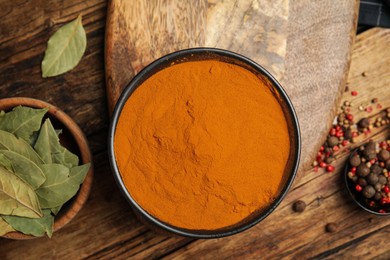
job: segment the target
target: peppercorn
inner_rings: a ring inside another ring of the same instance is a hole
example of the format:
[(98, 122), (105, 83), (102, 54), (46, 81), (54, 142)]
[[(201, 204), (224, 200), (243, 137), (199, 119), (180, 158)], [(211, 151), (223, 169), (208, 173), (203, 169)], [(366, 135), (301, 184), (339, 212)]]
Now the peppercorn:
[(358, 182), (358, 183), (361, 187), (365, 187), (367, 184), (367, 182), (365, 178), (359, 178), (357, 182)]
[(369, 119), (365, 118), (361, 118), (363, 119), (359, 120), (358, 125), (359, 128), (364, 129), (362, 128), (367, 128), (369, 125), (370, 124)]
[(364, 164), (360, 164), (357, 168), (357, 175), (358, 175), (362, 177), (363, 177), (367, 176), (370, 172), (370, 168), (368, 167), (366, 167), (368, 166)]
[(382, 173), (382, 168), (377, 164), (373, 164), (370, 169), (372, 173), (377, 174), (378, 174)]
[(378, 182), (383, 185), (387, 183), (387, 178), (383, 175), (379, 175), (378, 178)]
[(302, 212), (304, 211), (306, 207), (306, 203), (305, 202), (301, 200), (298, 200), (294, 202), (293, 205), (293, 210), (296, 212)]
[(372, 198), (374, 196), (376, 192), (373, 186), (369, 185), (368, 185), (364, 187), (362, 191), (363, 196), (366, 198)]
[(359, 156), (357, 155), (355, 155), (351, 157), (349, 163), (350, 161), (351, 166), (356, 167), (360, 165), (361, 161)]
[(382, 190), (383, 184), (379, 182), (378, 182), (374, 185), (374, 189), (378, 192), (380, 192)]
[(367, 143), (365, 147), (367, 149), (371, 149), (375, 150), (376, 148), (376, 143), (373, 141), (371, 141)]
[(333, 233), (338, 231), (338, 227), (337, 223), (335, 223), (331, 222), (333, 223), (328, 223), (325, 227), (326, 232)]
[(385, 165), (388, 170), (390, 170), (390, 159), (388, 159), (387, 161), (386, 159)]
[(333, 147), (339, 144), (339, 140), (338, 138), (334, 136), (330, 136), (327, 141), (328, 142), (328, 146), (331, 147)]
[(352, 132), (348, 127), (346, 130), (345, 128), (344, 134), (344, 138), (349, 140), (350, 139), (352, 138)]
[(375, 149), (366, 148), (363, 152), (363, 154), (366, 160), (371, 160), (375, 158), (376, 158), (376, 153)]
[(373, 173), (372, 173), (370, 174), (369, 174), (367, 178), (367, 182), (372, 185), (374, 185), (378, 182), (379, 178), (378, 175), (377, 175)]
[(330, 157), (325, 158), (325, 162), (328, 164), (332, 163), (334, 161), (334, 157), (330, 156)]
[(390, 157), (390, 152), (386, 150), (382, 149), (379, 153), (378, 155), (378, 159), (381, 161), (383, 161), (383, 162), (388, 160)]
[(378, 191), (377, 191), (374, 196), (374, 200), (380, 200), (382, 198), (382, 194)]

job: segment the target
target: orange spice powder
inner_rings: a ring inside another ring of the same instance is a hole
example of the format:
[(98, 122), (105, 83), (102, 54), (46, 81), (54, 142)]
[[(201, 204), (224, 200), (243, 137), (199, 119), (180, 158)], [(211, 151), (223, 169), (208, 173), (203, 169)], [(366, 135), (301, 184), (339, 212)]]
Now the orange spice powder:
[(117, 164), (124, 183), (131, 195), (140, 206), (150, 214), (160, 220), (177, 227), (200, 230), (213, 230), (236, 224), (257, 210), (265, 207), (271, 203), (278, 194), (283, 179), (284, 171), (289, 155), (290, 145), (287, 123), (281, 107), (271, 90), (256, 76), (246, 69), (236, 65), (213, 60), (186, 62), (173, 65), (158, 72), (141, 84), (126, 102), (119, 117), (114, 138), (114, 150)]

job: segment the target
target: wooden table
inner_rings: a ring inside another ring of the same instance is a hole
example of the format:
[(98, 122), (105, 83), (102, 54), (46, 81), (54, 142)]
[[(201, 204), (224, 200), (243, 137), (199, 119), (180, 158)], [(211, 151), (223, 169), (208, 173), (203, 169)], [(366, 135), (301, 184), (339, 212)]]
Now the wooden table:
[[(122, 258), (200, 258), (244, 257), (249, 258), (324, 258), (353, 256), (390, 258), (388, 243), (390, 235), (390, 219), (372, 216), (362, 211), (352, 203), (343, 187), (340, 176), (347, 153), (340, 152), (337, 157), (336, 173), (315, 172), (311, 169), (307, 169), (275, 212), (265, 220), (251, 229), (236, 236), (212, 240), (195, 240), (179, 237), (170, 237), (154, 233), (136, 219), (116, 186), (109, 167), (107, 156), (107, 138), (108, 116), (104, 78), (104, 32), (106, 8), (106, 0), (74, 1), (71, 8), (63, 9), (64, 1), (50, 1), (45, 10), (37, 9), (36, 1), (13, 0), (11, 5), (19, 5), (24, 9), (10, 8), (11, 1), (0, 0), (0, 9), (0, 97), (17, 96), (27, 96), (41, 99), (59, 106), (78, 123), (87, 136), (94, 156), (95, 180), (89, 200), (73, 221), (54, 235), (52, 239), (44, 238), (27, 241), (16, 241), (0, 239), (0, 259), (35, 259), (44, 257), (62, 259), (97, 258), (101, 259)], [(357, 36), (349, 77), (349, 88), (359, 92), (359, 96), (353, 97), (347, 91), (342, 98), (357, 104), (370, 102), (371, 98), (378, 97), (384, 108), (390, 107), (390, 51), (388, 47), (390, 40), (390, 30), (372, 29)], [(56, 25), (73, 17), (78, 10), (83, 10), (85, 27), (88, 34), (88, 48), (79, 66), (71, 72), (56, 78), (41, 79), (40, 65), (49, 35), (55, 30)], [(294, 213), (290, 207), (297, 198), (303, 200), (309, 205), (303, 213)], [(370, 137), (380, 139), (389, 136), (389, 126), (374, 130)], [(339, 223), (339, 231), (331, 234), (325, 232), (324, 227), (329, 222)], [(355, 114), (356, 120), (367, 115), (356, 108)], [(370, 117), (378, 117), (380, 109), (373, 111)], [(29, 16), (22, 15), (26, 9), (31, 10)], [(275, 219), (280, 219), (280, 225), (272, 225)], [(20, 26), (14, 27), (2, 26), (16, 23)]]

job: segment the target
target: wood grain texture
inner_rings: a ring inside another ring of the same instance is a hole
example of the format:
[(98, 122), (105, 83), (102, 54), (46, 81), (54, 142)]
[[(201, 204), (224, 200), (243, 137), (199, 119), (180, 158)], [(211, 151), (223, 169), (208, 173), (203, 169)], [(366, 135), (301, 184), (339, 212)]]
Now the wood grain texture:
[[(341, 152), (337, 159), (337, 172), (330, 174), (309, 170), (302, 174), (301, 178), (277, 210), (263, 222), (241, 235), (219, 240), (195, 241), (184, 238), (168, 237), (154, 233), (136, 220), (128, 204), (120, 193), (111, 174), (106, 152), (108, 116), (104, 84), (103, 47), (106, 1), (100, 0), (62, 0), (16, 1), (0, 0), (0, 72), (0, 97), (15, 96), (27, 96), (39, 98), (54, 104), (69, 114), (80, 126), (87, 136), (94, 157), (95, 179), (89, 199), (77, 216), (66, 227), (55, 233), (52, 239), (43, 238), (31, 241), (14, 241), (0, 238), (0, 259), (38, 259), (43, 258), (56, 259), (139, 258), (177, 257), (188, 258), (192, 256), (207, 258), (243, 257), (252, 258), (272, 256), (276, 258), (306, 258), (315, 256), (319, 258), (378, 257), (388, 259), (390, 252), (387, 246), (390, 227), (389, 219), (371, 216), (354, 206), (343, 189), (339, 172), (347, 155)], [(359, 91), (359, 95), (353, 98), (347, 91), (341, 99), (359, 103), (369, 102), (372, 97), (378, 97), (384, 109), (390, 106), (389, 88), (390, 30), (374, 29), (357, 36), (349, 76), (349, 88)], [(75, 18), (79, 13), (83, 13), (88, 40), (87, 52), (78, 67), (63, 76), (43, 80), (40, 75), (40, 65), (48, 38), (60, 25)], [(293, 213), (290, 206), (295, 199), (302, 199), (309, 205), (303, 214)], [(361, 138), (360, 143), (371, 137), (379, 139), (389, 135), (389, 127), (378, 129), (369, 136)], [(324, 233), (324, 225), (329, 221), (336, 221), (340, 226), (340, 231), (333, 234)], [(357, 118), (368, 115), (374, 118), (382, 114), (377, 109), (370, 114), (361, 113)], [(326, 101), (320, 99), (320, 106)], [(289, 17), (293, 10), (290, 5)]]
[(309, 167), (319, 147), (325, 139), (329, 127), (335, 115), (336, 109), (339, 102), (346, 79), (349, 67), (349, 62), (356, 30), (359, 0), (343, 1), (319, 1), (301, 0), (290, 2), (289, 15), (289, 23), (285, 62), (285, 74), (281, 82), (290, 96), (297, 112), (302, 134), (302, 152), (300, 169), (301, 173)]
[(129, 82), (137, 72), (156, 59), (164, 55), (174, 51), (187, 48), (200, 46), (204, 44), (207, 4), (206, 0), (196, 1), (153, 0), (149, 1), (139, 0), (133, 1), (111, 0), (108, 12), (106, 36), (106, 80), (109, 110), (112, 111), (119, 96), (123, 89)]
[[(306, 171), (302, 177), (273, 214), (252, 229), (238, 235), (213, 241), (196, 241), (170, 255), (169, 258), (195, 258), (204, 255), (211, 258), (226, 257), (239, 257), (254, 258), (261, 255), (265, 259), (286, 257), (295, 259), (320, 258), (347, 258), (353, 256), (364, 258), (390, 255), (390, 249), (384, 245), (388, 239), (390, 227), (390, 218), (374, 216), (361, 210), (349, 197), (343, 183), (342, 172), (349, 153), (345, 151), (340, 151), (337, 156), (335, 172), (331, 174), (321, 171), (317, 173), (312, 170)], [(385, 48), (390, 41), (390, 30), (380, 29), (373, 29), (358, 36), (354, 49), (351, 67), (348, 78), (349, 89), (357, 91), (361, 94), (355, 97), (351, 96), (350, 91), (342, 93), (342, 101), (347, 100), (355, 104), (353, 113), (356, 120), (369, 116), (373, 120), (378, 117), (384, 117), (384, 109), (390, 108), (390, 73), (388, 69), (390, 65), (390, 50)], [(383, 127), (373, 130), (369, 136), (361, 136), (356, 143), (348, 147), (352, 149), (371, 138), (375, 140), (382, 140), (390, 137), (390, 126)], [(372, 113), (363, 112), (358, 110), (359, 104), (367, 104), (375, 97), (379, 98), (382, 109), (374, 108)], [(292, 211), (292, 203), (297, 199), (305, 201), (308, 206), (304, 212), (299, 214)], [(337, 222), (340, 229), (338, 233), (330, 234), (325, 232), (325, 225), (329, 222)], [(361, 76), (364, 71), (366, 76)]]
[[(351, 49), (356, 29), (358, 0), (338, 1), (318, 1), (314, 3), (309, 0), (294, 1), (284, 0), (271, 1), (263, 0), (208, 0), (208, 7), (203, 0), (200, 5), (186, 5), (171, 1), (161, 2), (157, 0), (143, 2), (139, 0), (133, 3), (121, 0), (111, 0), (109, 7), (106, 38), (106, 83), (109, 108), (111, 112), (117, 99), (125, 86), (137, 72), (153, 60), (173, 50), (199, 46), (215, 47), (229, 50), (246, 56), (263, 66), (277, 78), (290, 96), (297, 111), (302, 133), (302, 150), (300, 174), (310, 165), (316, 150), (324, 139), (327, 130), (335, 113), (336, 105), (339, 101), (349, 66)], [(173, 19), (166, 15), (171, 10)], [(177, 23), (184, 23), (182, 28)], [(149, 5), (146, 10), (145, 2)], [(168, 26), (171, 22), (175, 26)], [(199, 8), (198, 12), (193, 10)]]
[(268, 70), (280, 81), (284, 72), (284, 64), (288, 32), (289, 6), (289, 0), (266, 1), (262, 0), (248, 1), (230, 1), (210, 0), (207, 15), (207, 21), (205, 46), (225, 49), (245, 55), (263, 66)]

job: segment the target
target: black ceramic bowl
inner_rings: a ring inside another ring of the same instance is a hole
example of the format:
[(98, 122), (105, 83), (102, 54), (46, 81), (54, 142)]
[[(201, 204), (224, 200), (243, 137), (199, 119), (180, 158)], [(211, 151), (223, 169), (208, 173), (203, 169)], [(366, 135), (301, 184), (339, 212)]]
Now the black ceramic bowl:
[[(355, 187), (356, 184), (351, 180), (348, 177), (348, 173), (351, 166), (348, 160), (345, 166), (344, 173), (344, 182), (350, 196), (355, 203), (361, 208), (367, 212), (375, 215), (382, 216), (390, 216), (390, 204), (387, 204), (386, 208), (389, 212), (381, 213), (378, 211), (382, 208), (377, 206), (371, 207), (368, 204), (368, 200), (363, 197), (361, 193), (356, 192)], [(354, 155), (357, 153), (358, 149), (356, 149), (350, 154), (349, 159)]]
[[(214, 238), (232, 235), (248, 229), (258, 223), (266, 217), (276, 208), (286, 195), (295, 178), (298, 167), (300, 155), (300, 132), (297, 117), (292, 104), (285, 91), (272, 75), (262, 67), (253, 61), (241, 55), (225, 50), (210, 48), (196, 48), (182, 50), (169, 54), (153, 62), (136, 75), (122, 93), (115, 107), (112, 118), (109, 131), (109, 157), (114, 176), (120, 189), (138, 217), (154, 229), (166, 231), (172, 234), (196, 238)], [(234, 64), (245, 68), (253, 73), (266, 83), (275, 94), (280, 103), (285, 115), (289, 129), (290, 141), (290, 155), (285, 170), (283, 184), (277, 197), (270, 205), (261, 211), (257, 211), (235, 225), (215, 230), (192, 230), (180, 228), (173, 226), (161, 221), (148, 213), (132, 198), (131, 194), (125, 186), (116, 163), (114, 148), (114, 136), (119, 116), (124, 105), (127, 99), (131, 98), (131, 95), (135, 90), (140, 85), (153, 74), (173, 64), (200, 60), (216, 60)]]

